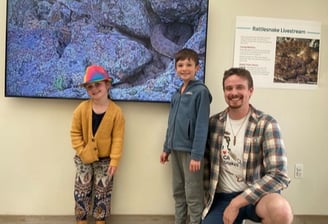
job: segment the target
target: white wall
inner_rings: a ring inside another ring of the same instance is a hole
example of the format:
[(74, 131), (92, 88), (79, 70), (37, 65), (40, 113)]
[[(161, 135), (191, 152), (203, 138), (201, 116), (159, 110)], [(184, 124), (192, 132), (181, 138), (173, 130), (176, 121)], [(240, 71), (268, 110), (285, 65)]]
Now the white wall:
[[(315, 90), (295, 90), (255, 89), (252, 102), (255, 106), (275, 116), (280, 123), (287, 147), (289, 159), (289, 173), (293, 181), (284, 194), (290, 201), (296, 214), (328, 214), (328, 180), (327, 176), (328, 166), (328, 147), (326, 141), (328, 137), (327, 99), (328, 93), (328, 49), (327, 45), (328, 35), (328, 2), (324, 0), (277, 0), (273, 1), (251, 0), (210, 0), (206, 78), (206, 82), (214, 97), (211, 109), (214, 114), (225, 107), (221, 89), (222, 72), (233, 64), (234, 26), (236, 16), (257, 16), (322, 21), (322, 29), (320, 59), (320, 79), (319, 88)], [(0, 191), (0, 214), (47, 215), (73, 215), (73, 183), (74, 179), (73, 152), (70, 145), (69, 131), (72, 112), (79, 102), (75, 100), (52, 100), (17, 98), (5, 98), (4, 93), (6, 0), (0, 2), (0, 75)], [(113, 214), (173, 214), (173, 201), (171, 195), (171, 184), (170, 165), (163, 166), (158, 163), (166, 127), (169, 104), (120, 102), (126, 117), (126, 131), (125, 152), (116, 179), (113, 195)], [(304, 179), (293, 179), (293, 167), (295, 163), (304, 163)]]

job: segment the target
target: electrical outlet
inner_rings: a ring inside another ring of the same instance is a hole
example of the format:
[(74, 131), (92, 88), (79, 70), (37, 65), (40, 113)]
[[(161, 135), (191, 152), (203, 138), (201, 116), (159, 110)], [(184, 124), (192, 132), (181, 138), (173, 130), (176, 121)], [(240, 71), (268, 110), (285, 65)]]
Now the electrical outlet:
[(295, 164), (294, 171), (294, 177), (298, 179), (303, 178), (304, 174), (304, 165), (299, 163), (297, 164)]

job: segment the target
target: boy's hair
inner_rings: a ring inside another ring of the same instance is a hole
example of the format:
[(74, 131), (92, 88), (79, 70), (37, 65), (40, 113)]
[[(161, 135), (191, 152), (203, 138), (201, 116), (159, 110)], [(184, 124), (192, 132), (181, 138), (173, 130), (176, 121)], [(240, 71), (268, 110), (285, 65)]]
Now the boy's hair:
[(253, 81), (252, 77), (250, 73), (247, 69), (243, 68), (231, 68), (227, 70), (224, 73), (222, 84), (224, 90), (224, 83), (227, 78), (233, 75), (237, 75), (237, 76), (245, 78), (248, 82), (248, 88), (253, 88)]
[(197, 52), (191, 49), (187, 48), (184, 48), (182, 49), (175, 54), (175, 65), (178, 61), (187, 59), (192, 60), (194, 61), (196, 66), (199, 65), (199, 58)]

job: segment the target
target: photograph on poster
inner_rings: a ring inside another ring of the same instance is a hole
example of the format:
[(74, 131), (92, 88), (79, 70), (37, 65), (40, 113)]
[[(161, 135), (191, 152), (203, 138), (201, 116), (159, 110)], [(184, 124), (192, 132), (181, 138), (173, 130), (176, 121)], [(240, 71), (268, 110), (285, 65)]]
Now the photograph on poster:
[(318, 78), (319, 51), (319, 46), (320, 40), (314, 39), (288, 38), (284, 37), (277, 37), (275, 56), (274, 81), (276, 83), (285, 83), (306, 84), (313, 85), (317, 84)]
[(251, 72), (257, 87), (270, 88), (310, 89), (317, 88), (319, 79), (319, 62), (320, 42), (321, 22), (271, 18), (237, 16), (236, 21), (234, 59), (234, 66), (240, 67), (244, 67)]
[(82, 81), (85, 70), (88, 65), (95, 64), (103, 66), (114, 79), (110, 93), (112, 99), (120, 101), (169, 102), (181, 83), (175, 72), (174, 63), (174, 56), (177, 51), (183, 48), (191, 48), (199, 54), (201, 70), (196, 74), (196, 78), (204, 81), (206, 47), (208, 0), (176, 0), (170, 1), (140, 0), (102, 1), (72, 0), (47, 0), (43, 1), (25, 0), (7, 0), (6, 66), (5, 73), (5, 97), (14, 97), (84, 99), (88, 98), (86, 91), (79, 86)]

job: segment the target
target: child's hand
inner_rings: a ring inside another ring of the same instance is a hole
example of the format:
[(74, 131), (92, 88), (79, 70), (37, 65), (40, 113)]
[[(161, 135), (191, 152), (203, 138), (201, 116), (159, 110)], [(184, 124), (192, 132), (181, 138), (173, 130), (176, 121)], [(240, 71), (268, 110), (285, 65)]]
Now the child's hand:
[(107, 171), (107, 174), (110, 176), (114, 176), (116, 172), (117, 168), (118, 167), (110, 166), (109, 167)]
[(189, 168), (190, 172), (195, 172), (200, 170), (201, 161), (200, 163), (200, 161), (192, 160), (190, 162)]
[(163, 164), (169, 161), (168, 159), (169, 157), (169, 153), (165, 152), (161, 152), (163, 153), (160, 155), (160, 163)]

